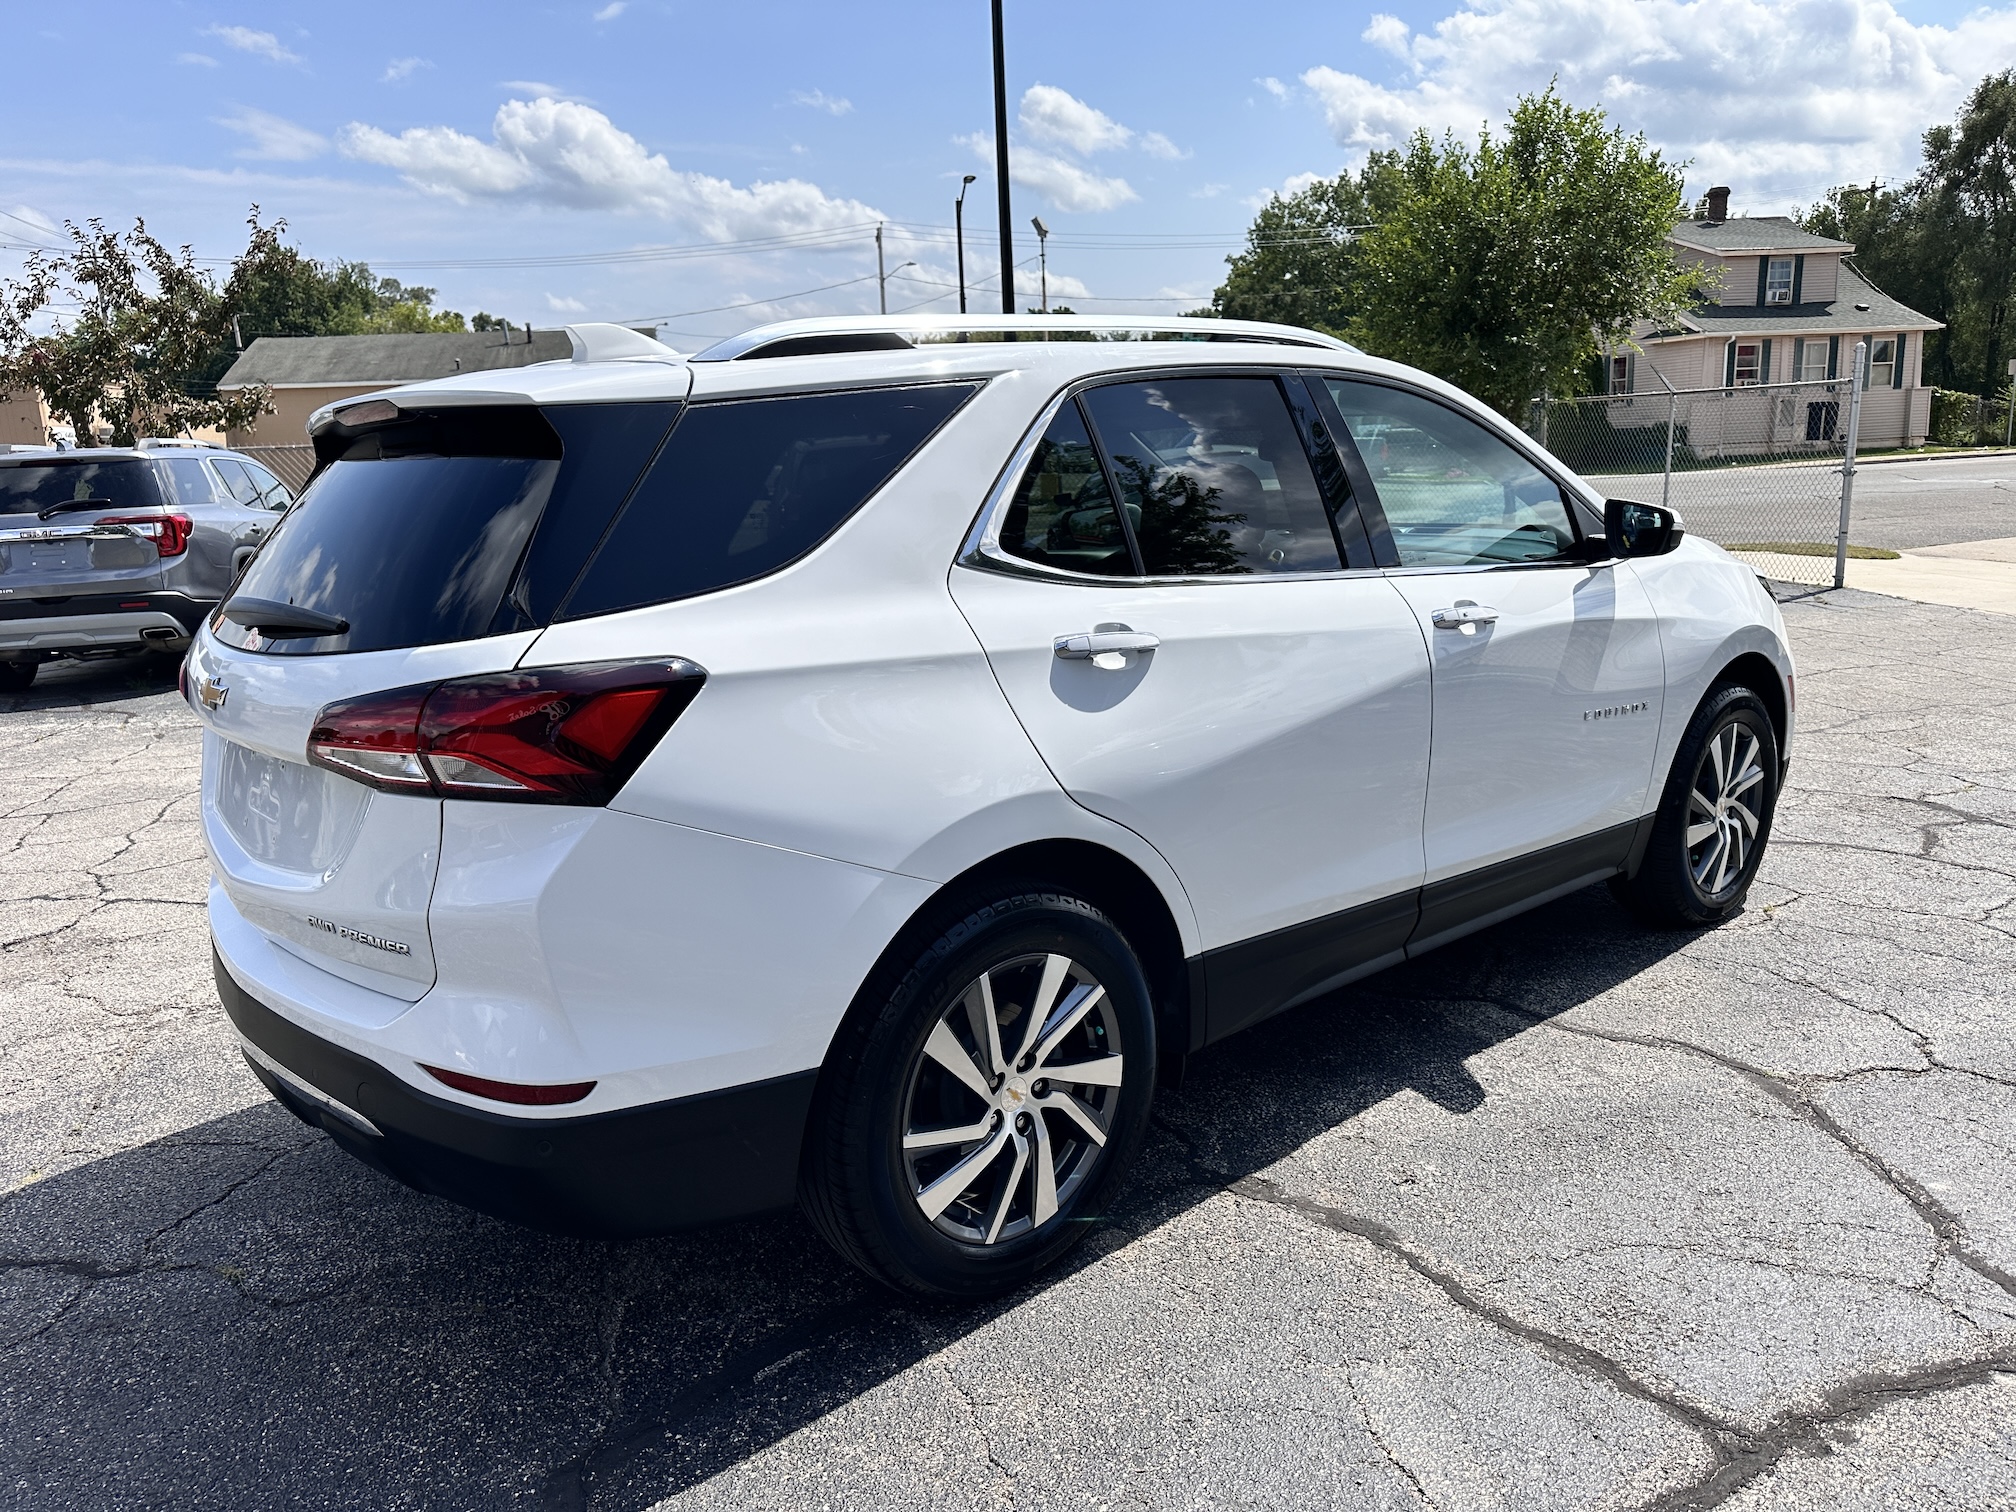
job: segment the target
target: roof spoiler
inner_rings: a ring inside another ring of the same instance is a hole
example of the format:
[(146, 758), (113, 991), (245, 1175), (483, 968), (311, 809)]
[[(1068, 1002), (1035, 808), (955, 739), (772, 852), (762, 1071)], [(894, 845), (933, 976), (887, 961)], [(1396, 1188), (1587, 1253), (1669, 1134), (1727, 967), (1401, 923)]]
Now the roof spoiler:
[(653, 338), (627, 327), (611, 323), (584, 323), (565, 327), (572, 349), (572, 360), (577, 363), (622, 360), (647, 360), (672, 363), (683, 362), (684, 356)]

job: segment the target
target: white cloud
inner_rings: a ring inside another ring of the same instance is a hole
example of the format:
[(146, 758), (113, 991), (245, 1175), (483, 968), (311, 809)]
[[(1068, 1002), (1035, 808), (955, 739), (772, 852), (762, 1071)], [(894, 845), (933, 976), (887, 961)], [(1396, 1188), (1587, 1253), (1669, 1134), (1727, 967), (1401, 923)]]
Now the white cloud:
[(1059, 210), (1099, 212), (1113, 209), (1136, 200), (1140, 197), (1123, 178), (1103, 176), (1072, 161), (1025, 147), (1010, 150), (1010, 180), (1040, 192)]
[(1190, 197), (1198, 199), (1209, 199), (1216, 198), (1229, 188), (1229, 184), (1217, 182), (1202, 184), (1190, 191)]
[(822, 90), (815, 89), (810, 91), (793, 91), (790, 98), (793, 104), (821, 110), (837, 117), (851, 113), (854, 107), (851, 101), (843, 97), (829, 96)]
[(1192, 155), (1189, 152), (1176, 146), (1168, 137), (1159, 132), (1149, 132), (1142, 135), (1139, 140), (1140, 149), (1152, 156), (1173, 161), (1185, 159)]
[(184, 52), (177, 55), (176, 60), (179, 64), (215, 68), (219, 66), (217, 59), (208, 55), (194, 52)]
[(300, 57), (282, 45), (273, 33), (240, 26), (213, 25), (206, 30), (205, 35), (216, 37), (231, 48), (265, 58), (275, 63), (296, 64), (302, 61)]
[(428, 69), (434, 66), (431, 61), (423, 58), (410, 56), (391, 59), (380, 78), (382, 83), (394, 83), (403, 81), (422, 69)]
[(1390, 14), (1376, 12), (1361, 35), (1362, 40), (1402, 58), (1407, 58), (1410, 29), (1405, 22)]
[(627, 8), (627, 0), (611, 0), (611, 2), (594, 12), (592, 19), (597, 23), (611, 21), (623, 14)]
[(282, 161), (303, 161), (317, 156), (327, 150), (328, 142), (322, 135), (282, 117), (250, 107), (241, 107), (230, 116), (218, 118), (216, 123), (247, 137), (249, 145), (239, 150), (237, 156), (248, 159)]
[(585, 304), (575, 298), (548, 293), (544, 296), (549, 309), (556, 313), (565, 313), (574, 314), (583, 313), (588, 309)]
[(566, 207), (648, 214), (684, 222), (712, 240), (730, 240), (859, 224), (884, 218), (880, 211), (858, 201), (832, 198), (814, 184), (794, 179), (735, 186), (725, 179), (677, 170), (594, 108), (574, 102), (544, 98), (506, 101), (496, 113), (489, 142), (445, 126), (418, 127), (395, 135), (362, 123), (350, 123), (338, 136), (345, 155), (396, 169), (415, 187), (460, 201), (506, 196)]
[(1284, 101), (1288, 98), (1289, 89), (1280, 79), (1270, 76), (1265, 76), (1255, 80), (1265, 91), (1277, 100)]
[(1325, 175), (1311, 171), (1292, 175), (1276, 188), (1263, 188), (1243, 201), (1247, 207), (1256, 211), (1263, 208), (1275, 198), (1290, 198), (1324, 179)]
[(513, 94), (537, 99), (542, 98), (584, 104), (593, 103), (588, 97), (576, 94), (552, 83), (538, 80), (505, 80), (496, 86)]
[(1485, 120), (1500, 120), (1518, 93), (1541, 90), (1553, 76), (1571, 104), (1604, 104), (1615, 123), (1644, 133), (1673, 159), (1694, 159), (1688, 184), (1730, 183), (1740, 208), (1760, 213), (1816, 199), (1830, 184), (1909, 174), (1919, 159), (1919, 134), (1951, 114), (1983, 73), (2016, 64), (2016, 9), (1978, 9), (1950, 27), (1912, 23), (1888, 0), (1537, 0), (1466, 0), (1462, 7), (1409, 39), (1393, 18), (1376, 17), (1364, 36), (1408, 57), (1408, 74), (1391, 86), (1322, 65), (1301, 75), (1321, 103), (1335, 140), (1359, 157), (1365, 150), (1398, 145), (1417, 127), (1470, 134)]
[(1059, 88), (1039, 83), (1026, 90), (1019, 106), (1020, 125), (1031, 138), (1086, 155), (1130, 145), (1135, 133), (1090, 105)]

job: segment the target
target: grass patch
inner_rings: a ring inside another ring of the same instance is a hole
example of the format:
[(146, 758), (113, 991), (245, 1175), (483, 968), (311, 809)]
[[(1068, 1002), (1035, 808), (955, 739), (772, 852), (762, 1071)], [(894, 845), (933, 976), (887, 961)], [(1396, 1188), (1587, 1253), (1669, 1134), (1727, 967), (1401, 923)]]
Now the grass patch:
[[(1735, 543), (1724, 548), (1732, 552), (1768, 553), (1801, 556), (1834, 558), (1837, 547), (1832, 543), (1800, 542)], [(1850, 544), (1847, 549), (1847, 557), (1858, 560), (1898, 560), (1901, 553), (1889, 549)]]

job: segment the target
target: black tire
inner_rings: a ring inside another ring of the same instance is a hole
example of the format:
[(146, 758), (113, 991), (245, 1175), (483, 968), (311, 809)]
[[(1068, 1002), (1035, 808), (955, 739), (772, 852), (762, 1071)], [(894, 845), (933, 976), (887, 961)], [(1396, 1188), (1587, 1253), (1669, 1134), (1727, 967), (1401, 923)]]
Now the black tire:
[(35, 679), (40, 663), (31, 661), (27, 662), (9, 661), (0, 663), (0, 693), (16, 693), (28, 691)]
[[(1642, 922), (1658, 928), (1693, 928), (1716, 924), (1741, 908), (1768, 842), (1778, 793), (1780, 760), (1775, 728), (1762, 699), (1748, 686), (1726, 685), (1712, 689), (1696, 712), (1679, 744), (1642, 862), (1634, 876), (1612, 879), (1613, 894)], [(1724, 773), (1733, 760), (1736, 771)]]
[[(1139, 961), (1120, 930), (1091, 903), (1042, 884), (1005, 886), (948, 910), (937, 935), (895, 981), (893, 969), (872, 978), (829, 1051), (809, 1122), (800, 1178), (800, 1201), (817, 1229), (845, 1259), (893, 1289), (929, 1300), (976, 1300), (1013, 1289), (1078, 1243), (1118, 1188), (1145, 1135), (1155, 1082), (1157, 1040), (1151, 994)], [(1092, 1003), (1056, 1038), (1028, 1032), (1048, 971), (1057, 971), (1050, 1019), (1069, 1020), (1085, 997)], [(981, 978), (993, 1000), (1002, 1061), (995, 1072), (980, 1030)], [(968, 1058), (971, 1078), (925, 1052), (940, 1025)], [(1044, 1065), (1089, 1069), (1102, 1062), (1113, 1084), (1065, 1083), (1040, 1076)], [(905, 1150), (905, 1135), (928, 1141), (931, 1131), (985, 1127), (987, 1134), (924, 1151)], [(1062, 1101), (1071, 1098), (1105, 1135), (1100, 1147)], [(1046, 1217), (1036, 1161), (1046, 1154), (1053, 1174)], [(1031, 1040), (1049, 1054), (1032, 1066), (1018, 1056)], [(968, 1174), (936, 1184), (969, 1160)], [(922, 1205), (945, 1197), (934, 1217)], [(1109, 1064), (1116, 1039), (1121, 1066)], [(1048, 966), (1058, 956), (1070, 970)]]

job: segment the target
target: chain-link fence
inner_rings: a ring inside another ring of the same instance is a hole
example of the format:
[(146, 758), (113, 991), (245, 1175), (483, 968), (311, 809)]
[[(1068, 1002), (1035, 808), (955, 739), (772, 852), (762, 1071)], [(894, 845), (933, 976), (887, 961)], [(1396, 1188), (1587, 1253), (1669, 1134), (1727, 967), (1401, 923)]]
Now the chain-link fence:
[(1563, 462), (1612, 497), (1666, 505), (1680, 512), (1689, 531), (1722, 545), (1772, 579), (1815, 586), (1835, 583), (1836, 548), (1854, 383), (1845, 378), (1833, 381), (1754, 385), (1721, 389), (1643, 392), (1535, 402), (1527, 429)]
[(298, 494), (305, 485), (316, 463), (313, 446), (305, 445), (249, 445), (235, 448), (238, 452), (264, 465), (287, 485), (290, 491)]

